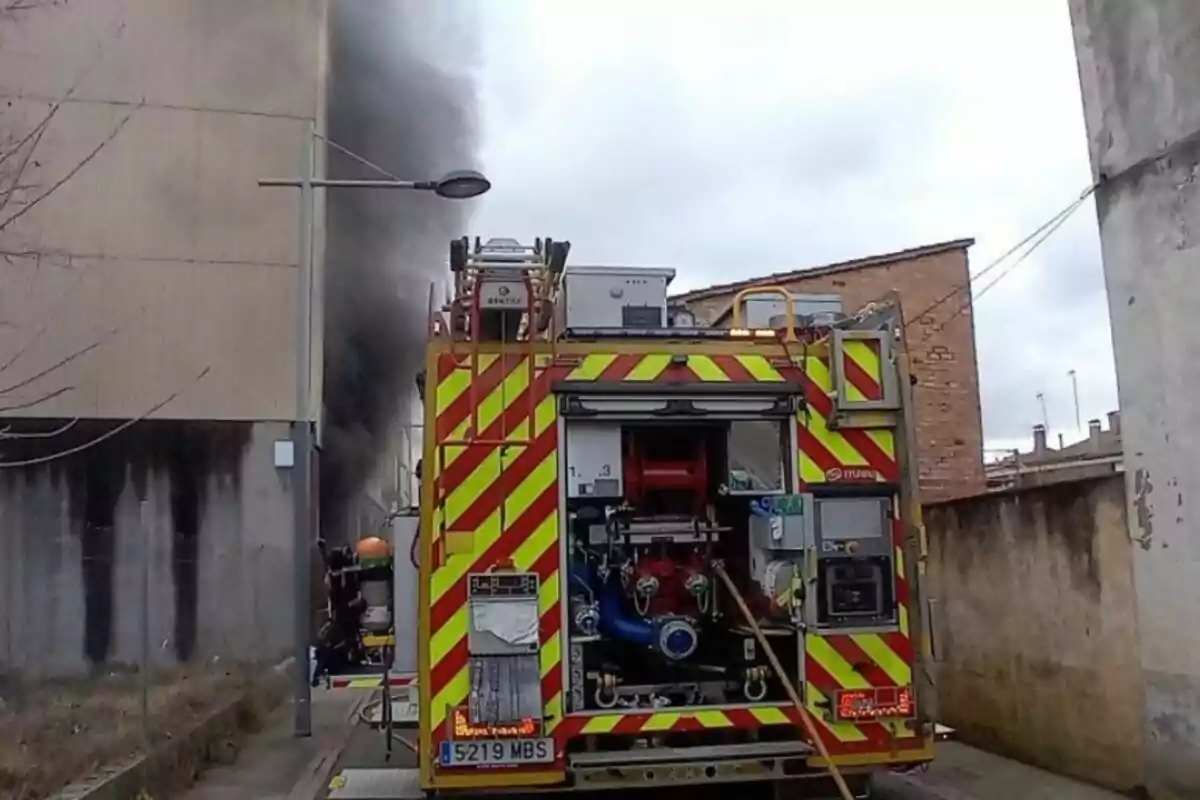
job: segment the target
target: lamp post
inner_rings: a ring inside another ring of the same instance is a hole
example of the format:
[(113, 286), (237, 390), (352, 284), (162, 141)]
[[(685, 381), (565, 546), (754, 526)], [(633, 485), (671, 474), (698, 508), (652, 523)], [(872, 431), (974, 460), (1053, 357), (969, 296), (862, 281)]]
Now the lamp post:
[(1082, 433), (1078, 388), (1077, 377), (1076, 370), (1072, 369), (1067, 372), (1072, 384), (1074, 403), (1074, 408), (1077, 433)]
[[(316, 131), (315, 122), (310, 122), (305, 140), (301, 178), (265, 178), (258, 181), (259, 187), (288, 187), (301, 189), (296, 310), (296, 412), (292, 427), (294, 590), (295, 617), (294, 628), (294, 736), (308, 737), (312, 733), (310, 670), (311, 561), (313, 517), (311, 499), (313, 440), (313, 421), (310, 405), (311, 383), (311, 348), (314, 210), (314, 189), (358, 189), (428, 191), (446, 199), (461, 200), (480, 196), (492, 187), (487, 178), (475, 170), (455, 170), (436, 180), (409, 181), (399, 179), (363, 158), (327, 140)], [(316, 142), (318, 138), (387, 177), (381, 180), (325, 179), (315, 177)]]

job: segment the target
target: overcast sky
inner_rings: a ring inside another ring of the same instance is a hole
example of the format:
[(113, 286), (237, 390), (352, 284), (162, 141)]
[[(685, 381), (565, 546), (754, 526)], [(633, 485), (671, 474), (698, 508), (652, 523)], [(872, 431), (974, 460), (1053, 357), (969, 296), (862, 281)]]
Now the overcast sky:
[[(970, 261), (976, 272), (1072, 201), (1089, 182), (1086, 145), (1066, 0), (1015, 0), (987, 4), (957, 0), (847, 0), (580, 2), (480, 2), (485, 18), (481, 80), (483, 164), (495, 187), (482, 201), (472, 228), (483, 236), (550, 236), (572, 240), (572, 262), (673, 266), (679, 273), (672, 289), (681, 290), (962, 237), (976, 238)], [(1115, 376), (1093, 203), (1089, 200), (1052, 238), (976, 303), (976, 325), (987, 445), (1028, 447), (1030, 426), (1042, 418), (1036, 394), (1045, 392), (1052, 433), (1076, 438), (1069, 369), (1077, 370), (1083, 423), (1116, 407)]]

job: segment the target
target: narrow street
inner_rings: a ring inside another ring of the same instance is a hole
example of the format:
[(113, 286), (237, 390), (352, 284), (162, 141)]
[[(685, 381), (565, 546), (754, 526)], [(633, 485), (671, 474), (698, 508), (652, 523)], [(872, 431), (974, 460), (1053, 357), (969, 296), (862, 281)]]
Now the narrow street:
[[(178, 800), (350, 800), (349, 785), (330, 793), (329, 780), (345, 769), (388, 769), (382, 780), (354, 780), (355, 787), (370, 783), (382, 791), (352, 795), (360, 800), (384, 797), (399, 799), (423, 796), (404, 789), (414, 784), (401, 778), (401, 771), (414, 765), (412, 754), (398, 743), (389, 762), (385, 760), (382, 734), (360, 725), (347, 725), (365, 698), (349, 693), (319, 691), (314, 694), (314, 736), (308, 739), (292, 738), (290, 707), (278, 708), (265, 730), (247, 741), (235, 763), (208, 771), (197, 785), (177, 796)], [(929, 770), (908, 775), (883, 775), (878, 780), (874, 796), (880, 800), (1124, 800), (1122, 796), (1058, 776), (954, 742), (939, 743), (937, 758)], [(710, 798), (770, 799), (766, 786), (751, 784), (620, 793), (623, 798), (650, 797), (661, 800), (676, 796), (699, 800), (700, 793)], [(612, 798), (612, 793), (586, 795), (593, 800)]]

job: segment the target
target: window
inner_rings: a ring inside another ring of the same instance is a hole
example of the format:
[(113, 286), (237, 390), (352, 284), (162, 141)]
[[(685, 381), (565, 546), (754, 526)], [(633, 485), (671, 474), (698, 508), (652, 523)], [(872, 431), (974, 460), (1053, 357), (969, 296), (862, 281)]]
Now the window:
[(784, 491), (784, 465), (783, 427), (780, 423), (768, 420), (744, 420), (730, 422), (728, 442), (728, 459), (729, 471), (727, 484), (731, 494), (763, 494), (780, 493)]

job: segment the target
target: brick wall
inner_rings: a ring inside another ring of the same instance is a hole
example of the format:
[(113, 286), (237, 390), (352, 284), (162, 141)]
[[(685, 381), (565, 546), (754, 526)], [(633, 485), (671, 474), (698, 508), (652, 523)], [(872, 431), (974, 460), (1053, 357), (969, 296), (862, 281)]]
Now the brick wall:
[[(922, 317), (912, 318), (969, 279), (966, 247), (904, 257), (835, 271), (814, 270), (819, 274), (783, 282), (790, 291), (802, 293), (832, 293), (842, 295), (844, 311), (851, 312), (893, 290), (899, 293), (908, 324), (907, 332), (917, 384), (915, 391), (917, 440), (922, 500), (928, 502), (979, 493), (986, 487), (982, 459), (983, 440), (973, 322), (970, 308), (961, 308), (970, 298), (965, 290)], [(710, 324), (728, 309), (736, 288), (726, 293), (702, 296), (686, 302), (701, 323)]]

